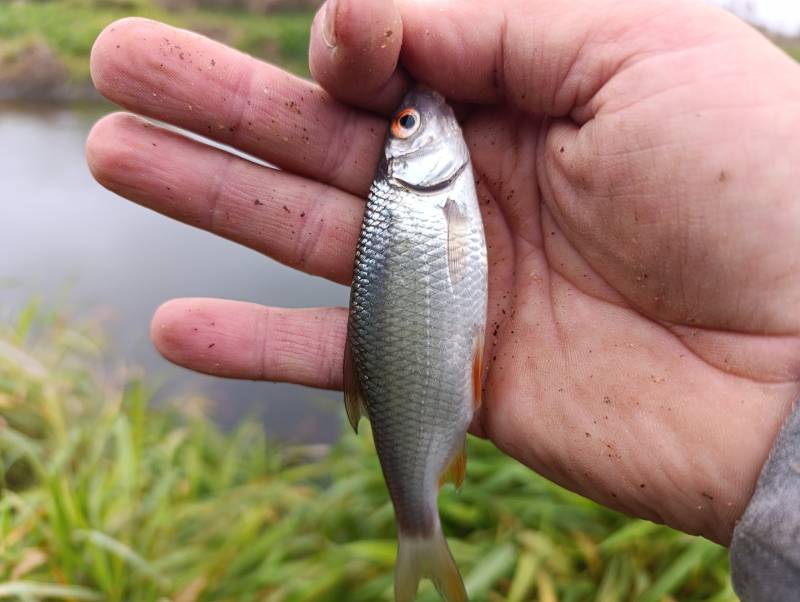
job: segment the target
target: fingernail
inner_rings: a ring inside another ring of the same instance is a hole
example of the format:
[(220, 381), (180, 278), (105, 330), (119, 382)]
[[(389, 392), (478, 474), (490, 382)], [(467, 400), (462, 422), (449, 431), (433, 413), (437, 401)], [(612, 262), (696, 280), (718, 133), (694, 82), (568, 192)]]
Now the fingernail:
[(336, 47), (336, 39), (335, 24), (336, 18), (337, 0), (327, 0), (325, 7), (325, 12), (323, 22), (322, 34), (325, 44), (331, 49)]

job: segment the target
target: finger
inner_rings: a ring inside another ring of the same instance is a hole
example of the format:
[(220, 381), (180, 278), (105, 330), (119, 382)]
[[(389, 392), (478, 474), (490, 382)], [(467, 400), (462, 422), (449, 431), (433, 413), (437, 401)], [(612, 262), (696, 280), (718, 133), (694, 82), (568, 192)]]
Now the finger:
[(337, 98), (354, 105), (387, 114), (394, 110), (409, 83), (408, 77), (397, 66), (402, 44), (402, 20), (393, 0), (360, 0), (356, 3), (345, 0), (329, 0), (318, 12), (313, 22), (309, 53), (310, 70), (316, 81)]
[(151, 326), (151, 337), (158, 350), (168, 360), (186, 368), (221, 377), (288, 382), (321, 388), (340, 389), (342, 384), (342, 362), (348, 312), (343, 308), (288, 309), (266, 307), (250, 303), (213, 299), (173, 299), (156, 310)]
[(92, 49), (91, 62), (92, 78), (98, 90), (112, 101), (135, 112), (168, 122), (238, 148), (287, 170), (316, 179), (359, 194), (367, 191), (378, 159), (385, 131), (385, 122), (378, 117), (341, 105), (315, 85), (199, 35), (145, 19), (129, 18), (114, 22), (100, 34)]
[(144, 206), (194, 226), (205, 229), (266, 254), (287, 265), (342, 283), (350, 283), (354, 254), (364, 202), (349, 193), (286, 172), (264, 167), (158, 127), (140, 118), (125, 114), (113, 114), (98, 122), (90, 134), (87, 144), (87, 160), (95, 178), (107, 188)]

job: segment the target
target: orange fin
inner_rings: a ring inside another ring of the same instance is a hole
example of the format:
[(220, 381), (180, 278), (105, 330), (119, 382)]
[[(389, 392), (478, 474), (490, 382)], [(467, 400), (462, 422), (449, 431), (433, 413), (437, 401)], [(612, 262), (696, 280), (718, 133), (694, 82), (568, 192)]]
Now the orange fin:
[(444, 213), (446, 218), (448, 230), (448, 246), (447, 251), (448, 267), (451, 284), (454, 285), (463, 279), (466, 268), (466, 250), (464, 246), (469, 233), (469, 225), (466, 217), (459, 207), (456, 201), (448, 199), (444, 206)]
[(480, 408), (482, 401), (482, 390), (483, 366), (482, 366), (484, 350), (484, 336), (481, 331), (476, 337), (473, 354), (472, 369), (473, 400), (473, 410), (476, 411)]
[(352, 354), (348, 340), (345, 345), (343, 369), (343, 379), (344, 397), (346, 412), (350, 423), (355, 432), (358, 433), (358, 424), (362, 415), (366, 414), (365, 409), (363, 391), (353, 364)]
[(466, 469), (466, 436), (460, 450), (454, 456), (447, 467), (440, 476), (439, 485), (441, 488), (446, 482), (451, 482), (455, 485), (456, 489), (460, 489), (465, 479)]

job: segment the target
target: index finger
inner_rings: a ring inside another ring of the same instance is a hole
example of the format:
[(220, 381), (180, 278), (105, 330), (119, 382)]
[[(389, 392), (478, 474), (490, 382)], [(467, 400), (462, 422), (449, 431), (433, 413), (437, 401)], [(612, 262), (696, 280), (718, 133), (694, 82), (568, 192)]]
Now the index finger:
[(339, 103), (318, 86), (200, 35), (141, 18), (126, 18), (111, 24), (100, 35), (94, 45), (91, 57), (92, 78), (98, 90), (112, 101), (137, 113), (167, 122), (240, 149), (282, 168), (360, 195), (365, 193), (373, 177), (386, 127), (381, 118)]

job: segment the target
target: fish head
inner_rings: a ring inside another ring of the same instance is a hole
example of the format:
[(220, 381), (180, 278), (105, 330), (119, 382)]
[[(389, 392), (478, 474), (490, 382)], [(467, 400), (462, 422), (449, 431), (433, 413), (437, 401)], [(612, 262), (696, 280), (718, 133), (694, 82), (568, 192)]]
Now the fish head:
[(382, 167), (391, 183), (419, 191), (436, 191), (445, 187), (456, 178), (469, 161), (469, 153), (459, 125), (452, 110), (442, 95), (424, 86), (417, 85), (407, 93), (391, 121), (385, 146)]

